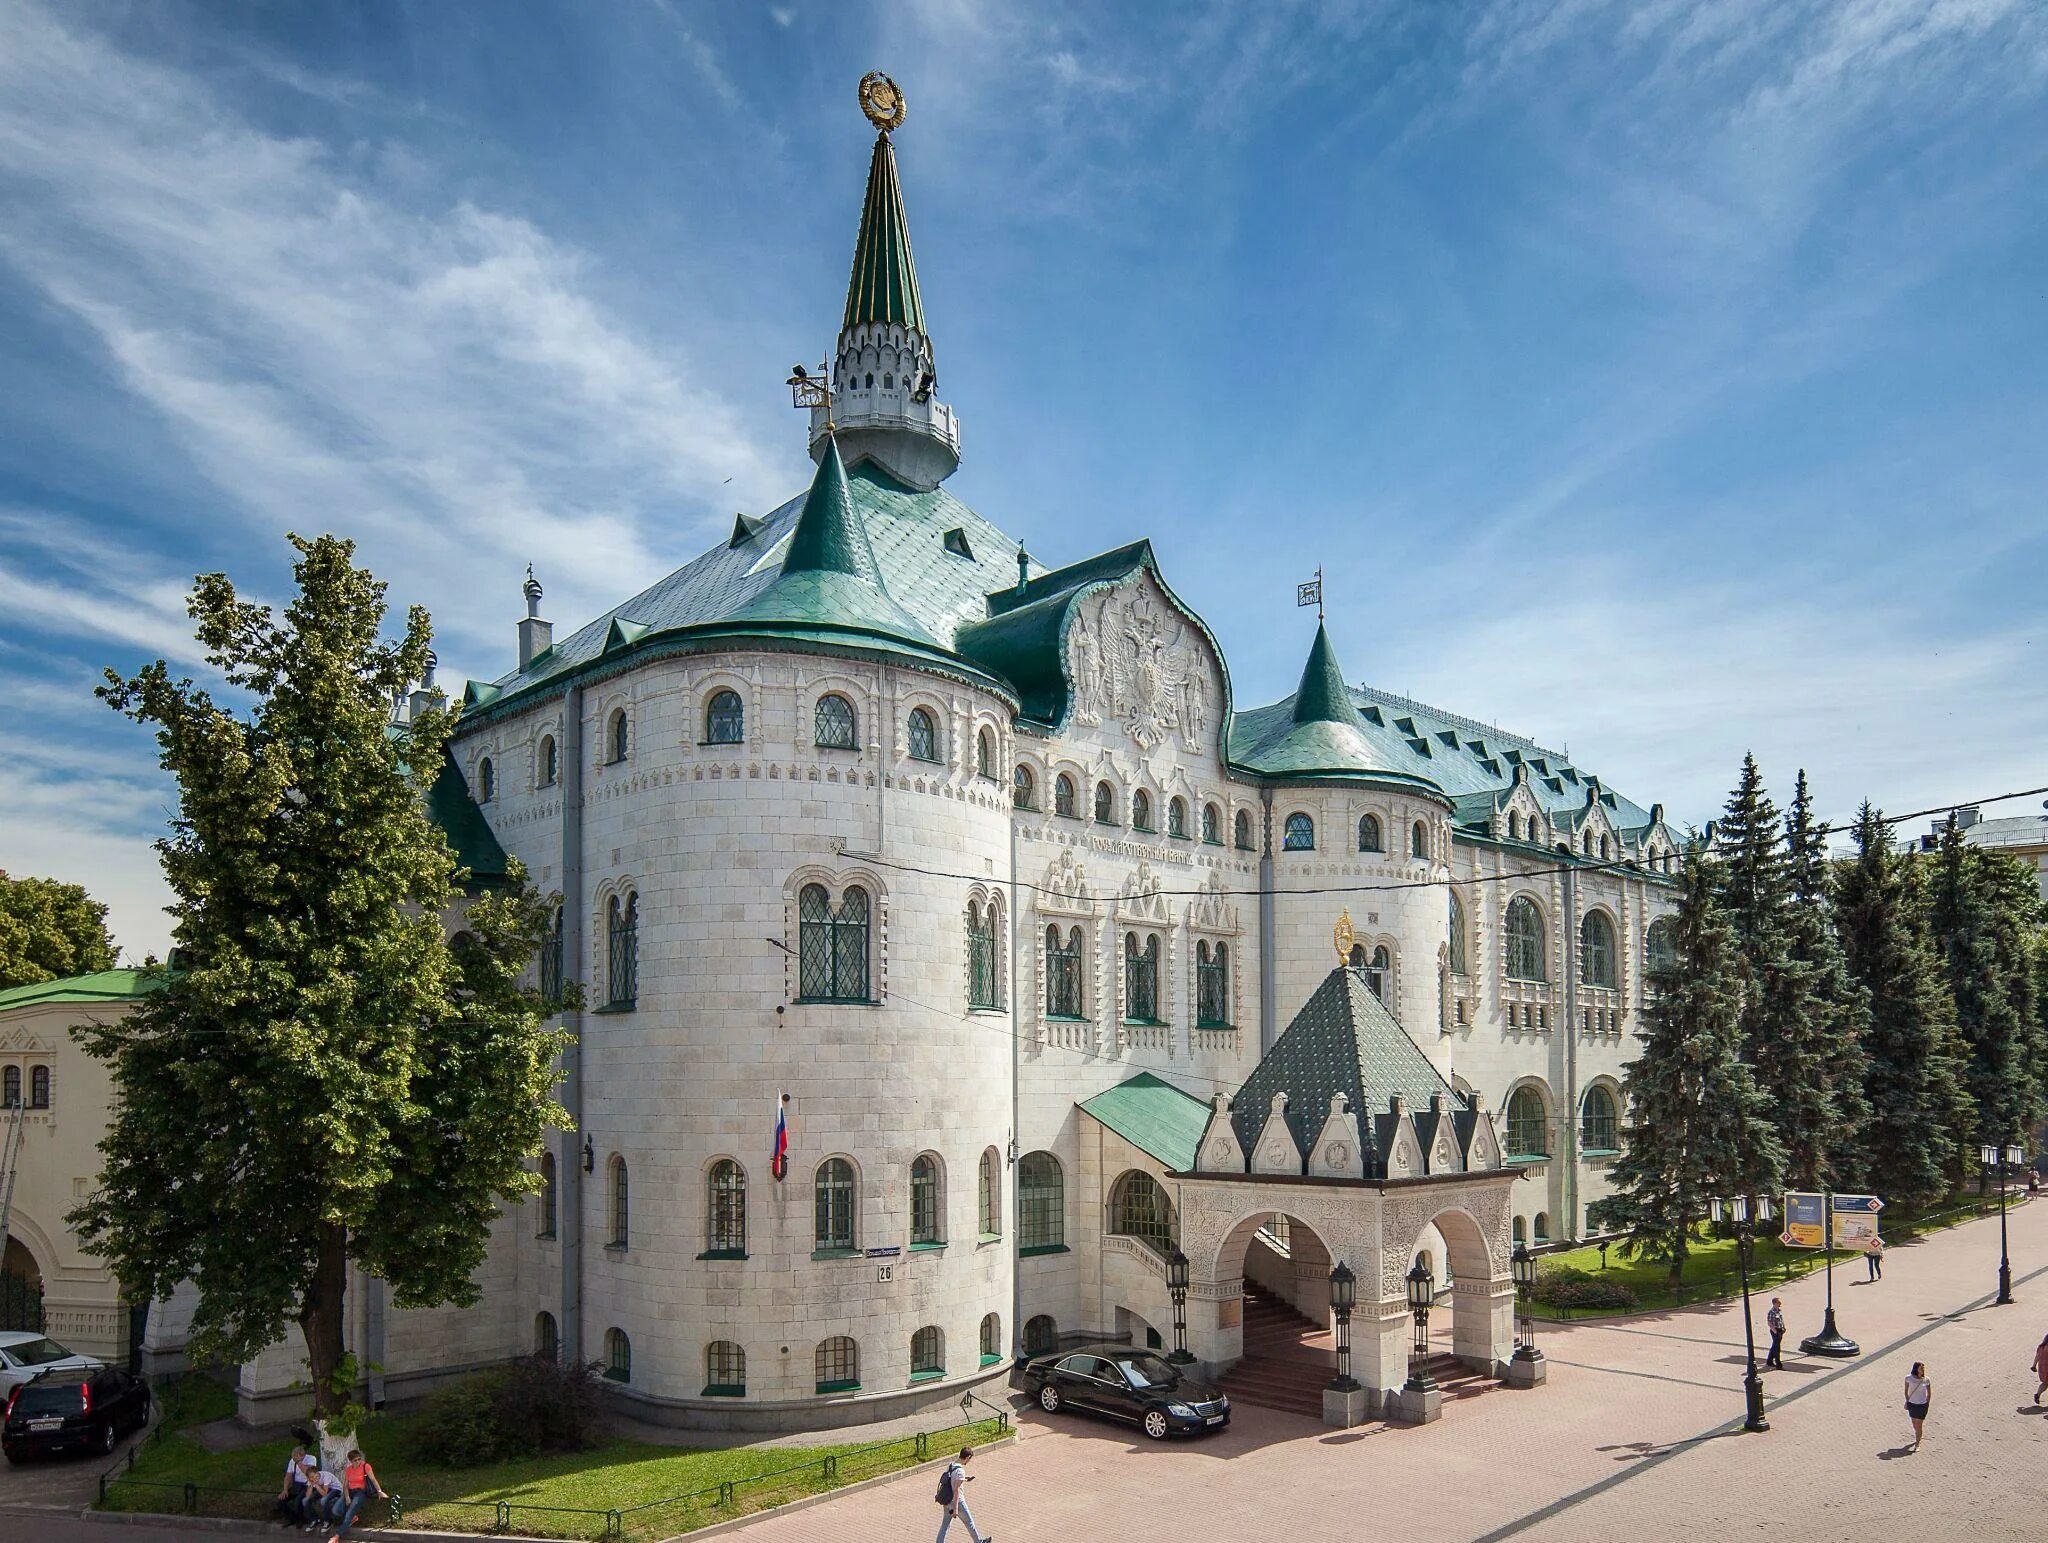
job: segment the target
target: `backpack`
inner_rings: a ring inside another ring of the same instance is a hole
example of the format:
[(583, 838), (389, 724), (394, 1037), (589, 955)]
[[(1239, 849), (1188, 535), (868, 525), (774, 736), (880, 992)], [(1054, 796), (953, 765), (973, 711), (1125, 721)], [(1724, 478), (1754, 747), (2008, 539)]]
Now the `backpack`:
[(939, 1504), (949, 1506), (953, 1501), (955, 1484), (953, 1470), (953, 1465), (949, 1463), (942, 1473), (934, 1499)]

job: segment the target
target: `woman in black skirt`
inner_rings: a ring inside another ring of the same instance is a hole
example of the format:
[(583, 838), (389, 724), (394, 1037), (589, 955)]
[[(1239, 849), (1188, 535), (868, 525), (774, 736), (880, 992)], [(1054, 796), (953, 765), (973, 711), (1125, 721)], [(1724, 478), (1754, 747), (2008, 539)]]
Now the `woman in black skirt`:
[(1905, 1407), (1913, 1426), (1914, 1436), (1912, 1450), (1917, 1451), (1923, 1438), (1923, 1424), (1927, 1414), (1931, 1397), (1931, 1381), (1926, 1377), (1924, 1362), (1915, 1362), (1904, 1382)]

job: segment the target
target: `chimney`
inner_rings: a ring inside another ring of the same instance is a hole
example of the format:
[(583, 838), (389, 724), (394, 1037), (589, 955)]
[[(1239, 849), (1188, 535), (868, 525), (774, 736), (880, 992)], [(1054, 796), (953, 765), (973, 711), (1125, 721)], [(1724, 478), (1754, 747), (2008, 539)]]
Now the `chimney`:
[(423, 714), (446, 707), (446, 695), (436, 687), (435, 680), (438, 662), (436, 654), (429, 650), (425, 674), (420, 686), (410, 693), (408, 719), (419, 719)]
[(1956, 821), (1959, 829), (1966, 830), (1980, 823), (1981, 813), (1978, 806), (1971, 805), (1959, 808), (1955, 813)]
[(523, 671), (552, 646), (552, 624), (540, 618), (538, 610), (543, 591), (529, 563), (523, 588), (527, 607), (527, 616), (518, 623), (518, 648), (519, 668)]
[(1028, 580), (1029, 556), (1020, 545), (1016, 558), (1018, 575), (1016, 589), (1017, 596), (1021, 597), (1027, 592)]

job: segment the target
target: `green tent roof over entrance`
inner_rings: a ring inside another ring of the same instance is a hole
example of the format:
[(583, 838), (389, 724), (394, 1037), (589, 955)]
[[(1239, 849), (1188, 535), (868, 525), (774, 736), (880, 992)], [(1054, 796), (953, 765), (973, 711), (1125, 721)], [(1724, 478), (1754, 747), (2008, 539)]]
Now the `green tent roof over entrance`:
[(1194, 1167), (1199, 1141), (1210, 1115), (1210, 1106), (1150, 1073), (1142, 1073), (1080, 1104), (1082, 1110), (1172, 1171), (1185, 1173)]

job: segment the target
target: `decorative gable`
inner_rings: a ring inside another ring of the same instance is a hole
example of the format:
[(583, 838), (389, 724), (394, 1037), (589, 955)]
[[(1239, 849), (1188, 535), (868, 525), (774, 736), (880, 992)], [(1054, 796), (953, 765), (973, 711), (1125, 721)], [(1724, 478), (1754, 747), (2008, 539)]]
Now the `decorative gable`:
[(1214, 1095), (1209, 1120), (1198, 1145), (1197, 1172), (1241, 1174), (1247, 1171), (1247, 1163), (1230, 1118), (1228, 1100), (1221, 1093)]
[(1241, 931), (1238, 907), (1227, 898), (1220, 875), (1212, 873), (1207, 882), (1189, 904), (1187, 916), (1188, 925), (1195, 930), (1235, 936)]
[(1080, 916), (1092, 916), (1097, 905), (1088, 888), (1084, 865), (1076, 860), (1071, 849), (1063, 851), (1049, 866), (1040, 888), (1037, 907), (1041, 913)]
[(1141, 859), (1135, 871), (1126, 878), (1117, 903), (1117, 915), (1121, 920), (1165, 926), (1171, 923), (1170, 907), (1149, 861)]
[(1303, 1170), (1302, 1155), (1285, 1118), (1289, 1095), (1280, 1091), (1272, 1096), (1267, 1120), (1253, 1150), (1250, 1170), (1255, 1173), (1299, 1175)]
[(1351, 1108), (1349, 1094), (1339, 1091), (1333, 1098), (1331, 1109), (1312, 1151), (1308, 1167), (1312, 1174), (1336, 1177), (1361, 1178), (1365, 1176), (1363, 1147), (1357, 1115)]

